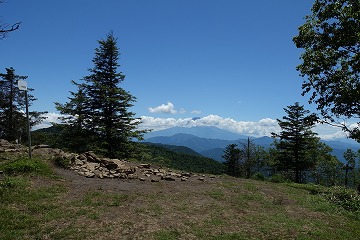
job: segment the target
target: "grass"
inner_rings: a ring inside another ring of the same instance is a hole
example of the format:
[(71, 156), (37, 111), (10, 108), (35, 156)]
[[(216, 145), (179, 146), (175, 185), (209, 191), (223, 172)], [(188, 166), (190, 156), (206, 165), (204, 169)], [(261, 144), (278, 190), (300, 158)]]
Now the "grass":
[[(31, 163), (25, 159), (20, 159), (19, 162), (13, 161), (1, 164), (1, 168), (6, 174), (6, 178), (0, 181), (0, 239), (171, 239), (357, 239), (360, 235), (360, 214), (357, 208), (358, 199), (354, 193), (347, 190), (320, 187), (315, 185), (304, 185), (288, 183), (274, 183), (262, 181), (229, 178), (223, 177), (211, 183), (173, 188), (173, 183), (160, 183), (149, 190), (132, 190), (124, 192), (103, 188), (72, 189), (71, 184), (65, 180), (54, 178), (54, 173), (47, 164), (39, 159)], [(339, 199), (345, 199), (348, 204), (344, 206), (338, 203)]]

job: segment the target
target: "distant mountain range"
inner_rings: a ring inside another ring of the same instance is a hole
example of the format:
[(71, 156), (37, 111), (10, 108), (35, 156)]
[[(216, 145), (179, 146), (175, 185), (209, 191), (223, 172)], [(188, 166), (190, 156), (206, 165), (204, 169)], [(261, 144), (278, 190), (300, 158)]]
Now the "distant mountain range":
[(247, 136), (239, 134), (224, 130), (214, 127), (202, 126), (204, 127), (175, 127), (163, 130), (156, 131), (148, 133), (145, 135), (145, 139), (156, 137), (165, 137), (172, 136), (178, 134), (189, 134), (193, 135), (197, 137), (211, 139), (232, 140), (243, 139), (247, 139)]
[[(193, 127), (189, 128), (181, 127), (177, 127), (148, 133), (145, 136), (145, 142), (168, 145), (183, 146), (189, 148), (206, 157), (212, 158), (218, 161), (223, 161), (222, 156), (226, 146), (233, 143), (238, 144), (246, 140), (248, 136), (237, 134), (214, 127)], [(345, 162), (343, 155), (344, 151), (349, 148), (355, 151), (360, 150), (360, 145), (354, 141), (352, 142), (347, 139), (341, 139), (330, 141), (321, 140), (333, 149), (333, 155), (337, 156), (340, 161)], [(256, 145), (262, 146), (266, 148), (270, 147), (273, 142), (272, 138), (265, 136), (264, 137), (256, 138), (250, 137)]]

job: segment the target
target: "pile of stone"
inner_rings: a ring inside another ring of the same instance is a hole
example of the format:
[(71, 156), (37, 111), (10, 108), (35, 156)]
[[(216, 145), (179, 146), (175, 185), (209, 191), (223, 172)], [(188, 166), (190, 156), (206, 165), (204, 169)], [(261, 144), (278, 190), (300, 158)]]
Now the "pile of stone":
[(181, 172), (181, 173), (168, 170), (148, 164), (136, 164), (123, 160), (116, 159), (102, 158), (98, 157), (95, 153), (90, 151), (76, 156), (71, 159), (70, 164), (70, 169), (86, 177), (91, 178), (95, 177), (102, 178), (114, 178), (127, 179), (131, 180), (133, 179), (137, 179), (141, 181), (145, 181), (158, 182), (162, 180), (169, 181), (186, 181), (192, 177), (194, 177), (201, 181), (205, 181), (205, 176), (198, 176), (194, 174), (190, 173)]
[(26, 149), (26, 148), (19, 144), (13, 144), (4, 139), (0, 139), (0, 153), (19, 153), (27, 150)]
[[(32, 152), (34, 156), (41, 156), (42, 158), (55, 159), (60, 160), (69, 164), (69, 168), (79, 174), (88, 178), (92, 178), (95, 177), (103, 179), (104, 178), (135, 179), (142, 181), (158, 182), (162, 180), (167, 181), (186, 181), (190, 179), (196, 179), (194, 180), (204, 181), (206, 177), (205, 175), (200, 176), (192, 173), (182, 172), (176, 172), (172, 170), (168, 170), (148, 164), (137, 164), (123, 160), (98, 157), (95, 153), (91, 151), (80, 154), (68, 153), (58, 149), (54, 149), (47, 145), (37, 145), (32, 147)], [(5, 140), (0, 139), (0, 153), (25, 154), (29, 150), (25, 147), (18, 144), (12, 144)], [(214, 179), (214, 176), (209, 177)]]

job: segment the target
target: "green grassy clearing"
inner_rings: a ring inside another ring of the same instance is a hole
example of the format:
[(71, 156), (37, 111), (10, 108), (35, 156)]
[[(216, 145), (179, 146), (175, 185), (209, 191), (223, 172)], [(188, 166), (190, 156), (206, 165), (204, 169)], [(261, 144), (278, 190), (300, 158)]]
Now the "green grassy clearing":
[(360, 211), (350, 211), (326, 197), (336, 195), (335, 190), (309, 185), (301, 185), (229, 178), (223, 177), (212, 183), (207, 183), (206, 187), (172, 189), (165, 183), (161, 183), (152, 191), (141, 191), (117, 192), (98, 189), (74, 193), (68, 182), (55, 177), (49, 166), (40, 160), (36, 164), (44, 167), (22, 167), (30, 165), (26, 160), (21, 163), (13, 163), (12, 167), (2, 164), (0, 170), (6, 171), (7, 175), (0, 183), (0, 239), (145, 239), (356, 239), (360, 234)]

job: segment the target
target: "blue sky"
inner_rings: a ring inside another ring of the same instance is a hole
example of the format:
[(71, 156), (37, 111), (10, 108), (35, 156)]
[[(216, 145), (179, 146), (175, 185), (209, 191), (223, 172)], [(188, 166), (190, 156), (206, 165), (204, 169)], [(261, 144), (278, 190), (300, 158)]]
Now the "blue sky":
[[(118, 46), (121, 53), (119, 70), (126, 75), (123, 87), (137, 97), (137, 101), (131, 110), (144, 119), (144, 126), (159, 129), (175, 126), (212, 125), (244, 134), (265, 135), (277, 128), (275, 119), (284, 116), (283, 108), (297, 101), (313, 112), (316, 107), (307, 105), (307, 97), (301, 97), (301, 78), (296, 70), (301, 52), (293, 43), (292, 39), (297, 33), (297, 27), (304, 23), (304, 16), (310, 13), (310, 9), (313, 1), (297, 0), (264, 0), (254, 1), (232, 0), (81, 0), (46, 1), (42, 0), (8, 0), (0, 6), (0, 15), (7, 24), (23, 21), (19, 29), (0, 41), (0, 71), (5, 72), (5, 67), (14, 67), (18, 75), (28, 75), (28, 86), (35, 89), (34, 94), (38, 99), (32, 106), (33, 110), (48, 111), (50, 119), (57, 115), (54, 102), (64, 103), (69, 95), (69, 91), (74, 89), (70, 81), (77, 81), (88, 74), (87, 69), (92, 67), (92, 59), (99, 40), (112, 30), (118, 38)], [(337, 130), (322, 126), (322, 131), (332, 137), (340, 136)], [(197, 121), (189, 121), (195, 117), (202, 118)], [(259, 127), (259, 131), (251, 130)]]

